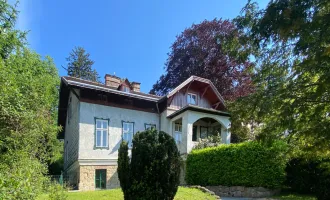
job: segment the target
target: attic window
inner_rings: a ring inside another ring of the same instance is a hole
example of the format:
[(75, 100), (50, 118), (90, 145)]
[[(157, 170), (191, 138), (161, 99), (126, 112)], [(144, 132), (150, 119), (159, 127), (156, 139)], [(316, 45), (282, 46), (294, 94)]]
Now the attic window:
[(123, 86), (123, 91), (129, 93), (130, 91), (129, 87), (125, 86)]
[(187, 96), (187, 103), (190, 104), (196, 105), (197, 103), (197, 96), (194, 94), (188, 93)]

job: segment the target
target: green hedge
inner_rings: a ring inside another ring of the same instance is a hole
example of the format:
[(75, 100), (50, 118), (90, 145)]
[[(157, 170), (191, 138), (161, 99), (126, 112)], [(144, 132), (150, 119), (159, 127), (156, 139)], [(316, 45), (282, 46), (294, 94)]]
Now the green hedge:
[(298, 193), (315, 194), (319, 200), (330, 200), (330, 157), (319, 157), (321, 156), (307, 157), (300, 157), (292, 158), (288, 163), (286, 168), (287, 176), (286, 185), (294, 191)]
[(285, 169), (287, 160), (285, 155), (286, 147), (285, 143), (278, 141), (271, 146), (267, 147), (257, 142), (248, 142), (237, 144), (223, 145), (216, 147), (194, 150), (187, 156), (187, 163), (186, 180), (188, 184), (195, 185), (214, 185), (237, 186), (247, 186), (273, 188), (277, 188), (281, 187), (285, 179)]

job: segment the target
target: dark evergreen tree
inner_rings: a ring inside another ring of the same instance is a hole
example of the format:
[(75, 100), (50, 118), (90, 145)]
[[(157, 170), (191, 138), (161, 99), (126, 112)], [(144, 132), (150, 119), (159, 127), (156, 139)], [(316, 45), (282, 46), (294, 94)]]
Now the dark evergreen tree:
[(66, 59), (68, 63), (67, 66), (66, 71), (67, 69), (67, 74), (70, 76), (79, 78), (96, 82), (99, 82), (99, 76), (96, 70), (91, 68), (93, 67), (94, 61), (90, 59), (90, 54), (86, 52), (86, 50), (82, 47), (75, 47), (70, 54)]
[(132, 156), (130, 162), (128, 155), (128, 146), (126, 142), (122, 143), (119, 150), (118, 167), (119, 180), (124, 194), (125, 200), (142, 200), (146, 199), (169, 200), (173, 199), (177, 191), (179, 185), (180, 165), (180, 155), (174, 140), (172, 137), (164, 132), (158, 132), (153, 129), (138, 133), (134, 136), (133, 141)]

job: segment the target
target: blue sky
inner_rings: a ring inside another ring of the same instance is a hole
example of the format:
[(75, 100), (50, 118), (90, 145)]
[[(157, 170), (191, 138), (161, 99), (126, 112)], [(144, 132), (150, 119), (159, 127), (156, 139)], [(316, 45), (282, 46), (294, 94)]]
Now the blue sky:
[[(211, 20), (215, 18), (229, 19), (237, 16), (247, 0), (168, 0), (140, 1), (116, 0), (99, 0), (95, 1), (79, 0), (51, 0), (47, 1), (37, 0), (21, 0), (19, 7), (20, 12), (17, 27), (22, 30), (29, 30), (28, 41), (31, 48), (43, 56), (49, 55), (53, 58), (61, 76), (67, 75), (62, 66), (66, 65), (66, 58), (74, 46), (82, 46), (91, 54), (91, 58), (95, 61), (94, 67), (99, 73), (103, 81), (105, 73), (114, 74), (120, 77), (125, 77), (132, 81), (141, 82), (141, 91), (148, 92), (164, 71), (164, 67), (171, 44), (175, 41), (177, 35), (194, 23), (198, 23), (206, 19)], [(265, 7), (269, 0), (258, 0), (260, 7)]]

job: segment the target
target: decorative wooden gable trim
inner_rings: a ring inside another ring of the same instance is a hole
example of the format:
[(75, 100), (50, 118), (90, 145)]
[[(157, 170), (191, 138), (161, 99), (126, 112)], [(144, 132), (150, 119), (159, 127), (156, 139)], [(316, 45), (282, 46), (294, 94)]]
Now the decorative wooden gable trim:
[[(201, 98), (205, 95), (207, 91), (211, 88), (215, 94), (218, 98), (220, 103), (222, 103), (224, 107), (225, 106), (225, 102), (224, 100), (214, 85), (210, 80), (203, 78), (195, 76), (192, 76), (189, 78), (171, 91), (167, 96), (168, 100), (168, 104), (170, 104), (172, 102), (173, 98), (174, 95), (181, 90), (186, 87), (184, 94), (186, 94), (190, 87), (193, 82), (196, 81), (208, 84), (203, 91)], [(217, 107), (219, 106), (218, 104)]]

